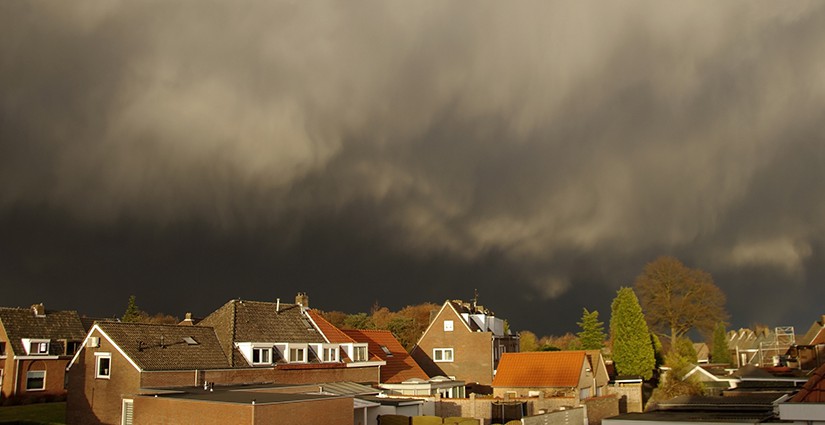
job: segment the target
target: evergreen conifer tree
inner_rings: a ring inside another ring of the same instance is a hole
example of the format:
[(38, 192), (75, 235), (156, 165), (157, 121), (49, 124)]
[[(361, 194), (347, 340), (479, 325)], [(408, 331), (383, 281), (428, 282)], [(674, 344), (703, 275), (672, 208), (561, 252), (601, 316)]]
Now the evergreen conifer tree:
[(140, 309), (136, 304), (136, 299), (135, 295), (130, 295), (126, 310), (123, 315), (121, 319), (122, 322), (140, 322), (143, 313)]
[(590, 312), (584, 307), (581, 322), (576, 323), (581, 327), (582, 331), (577, 334), (581, 343), (582, 349), (587, 350), (603, 349), (606, 336), (604, 329), (604, 323), (598, 320), (598, 311)]
[(645, 379), (651, 379), (655, 364), (654, 351), (651, 343), (650, 334), (645, 318), (638, 300), (632, 288), (622, 287), (618, 292), (612, 303), (610, 327), (613, 344), (613, 359), (617, 372), (622, 375), (637, 375)]
[(728, 348), (727, 334), (724, 322), (719, 322), (715, 328), (713, 333), (711, 359), (713, 363), (730, 364), (731, 360), (730, 352)]

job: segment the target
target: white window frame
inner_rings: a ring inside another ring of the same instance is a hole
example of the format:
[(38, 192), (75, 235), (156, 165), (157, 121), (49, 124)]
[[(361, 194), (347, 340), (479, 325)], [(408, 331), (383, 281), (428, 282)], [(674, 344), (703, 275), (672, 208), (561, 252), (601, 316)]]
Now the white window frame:
[(315, 343), (309, 345), (315, 353), (318, 361), (325, 363), (332, 363), (339, 362), (340, 346), (337, 344), (323, 343)]
[(454, 362), (454, 348), (433, 348), (433, 362)]
[(452, 332), (454, 329), (454, 321), (452, 320), (444, 320), (443, 325), (444, 331), (447, 332)]
[[(111, 353), (107, 352), (94, 352), (95, 358), (95, 379), (110, 379), (112, 371), (112, 358)], [(108, 361), (108, 369), (105, 374), (101, 374), (101, 363), (104, 358)]]
[[(272, 354), (272, 347), (268, 346), (253, 346), (251, 352), (251, 356), (250, 360), (253, 365), (271, 365), (273, 357)], [(259, 353), (257, 362), (255, 359), (256, 351)], [(266, 360), (262, 359), (266, 356)]]
[(134, 410), (133, 403), (133, 399), (123, 399), (122, 404), (122, 414), (121, 425), (133, 425)]
[[(27, 371), (26, 376), (25, 390), (28, 392), (35, 391), (44, 391), (46, 387), (46, 374), (47, 376), (46, 370), (38, 370), (36, 371)], [(42, 374), (42, 386), (39, 388), (29, 388), (29, 380), (32, 379), (31, 376), (33, 374)]]
[[(49, 355), (49, 347), (50, 339), (21, 338), (22, 342), (27, 355)], [(33, 346), (38, 347), (33, 351)]]
[(307, 351), (308, 351), (306, 346), (288, 346), (288, 359), (289, 363), (307, 363)]
[[(364, 362), (369, 361), (368, 343), (348, 343), (342, 345), (346, 350), (347, 355), (352, 362)], [(360, 352), (364, 354), (363, 358), (358, 358), (361, 357), (356, 354)]]

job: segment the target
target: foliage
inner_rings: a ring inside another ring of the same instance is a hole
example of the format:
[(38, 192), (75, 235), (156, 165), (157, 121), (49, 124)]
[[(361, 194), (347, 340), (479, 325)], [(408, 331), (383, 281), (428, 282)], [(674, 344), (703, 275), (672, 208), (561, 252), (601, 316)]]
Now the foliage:
[(147, 314), (139, 308), (136, 303), (136, 299), (135, 295), (130, 295), (128, 302), (127, 307), (120, 321), (128, 323), (131, 322), (140, 322), (143, 315)]
[(576, 350), (580, 348), (581, 344), (578, 337), (574, 334), (569, 332), (561, 336), (544, 336), (539, 340), (540, 351)]
[(690, 352), (686, 352), (680, 353), (680, 350), (687, 351), (685, 341), (689, 344), (695, 357), (695, 350), (692, 349), (692, 343), (687, 339), (680, 339), (673, 350), (666, 357), (665, 364), (669, 369), (661, 378), (658, 386), (653, 392), (647, 406), (648, 410), (660, 402), (671, 399), (675, 397), (687, 395), (703, 395), (703, 385), (696, 375), (686, 376), (696, 365), (689, 361)]
[(606, 337), (604, 330), (604, 323), (598, 320), (598, 311), (590, 312), (584, 307), (581, 322), (576, 323), (581, 327), (582, 331), (577, 334), (581, 343), (581, 348), (585, 350), (598, 349), (603, 348)]
[(643, 267), (643, 271), (636, 279), (634, 287), (644, 310), (650, 327), (661, 334), (670, 337), (671, 349), (675, 346), (676, 340), (694, 328), (707, 333), (711, 331), (716, 323), (728, 317), (724, 308), (725, 295), (714, 283), (710, 274), (698, 269), (690, 269), (674, 257), (661, 257)]
[(720, 321), (717, 325), (714, 330), (711, 346), (711, 359), (713, 363), (730, 364), (732, 359), (728, 347), (728, 343), (725, 323)]
[(374, 329), (374, 325), (370, 317), (365, 313), (348, 314), (343, 323), (345, 329)]
[(642, 309), (634, 292), (631, 288), (624, 287), (619, 289), (612, 303), (610, 326), (611, 335), (613, 343), (613, 351), (612, 355), (617, 372), (622, 375), (637, 375), (647, 379), (651, 379), (655, 364), (654, 350), (651, 342), (648, 329)]
[[(683, 337), (677, 339), (675, 347), (671, 351), (671, 355), (677, 356), (687, 363), (694, 365), (698, 363), (698, 355), (696, 351), (692, 341), (688, 338)], [(667, 356), (666, 359), (667, 362)]]
[(518, 333), (519, 337), (520, 351), (525, 352), (539, 351), (539, 345), (538, 338), (533, 332), (525, 330)]
[(651, 341), (654, 351), (655, 364), (655, 368), (657, 369), (664, 364), (665, 358), (664, 350), (661, 342), (657, 335), (651, 333), (650, 335)]

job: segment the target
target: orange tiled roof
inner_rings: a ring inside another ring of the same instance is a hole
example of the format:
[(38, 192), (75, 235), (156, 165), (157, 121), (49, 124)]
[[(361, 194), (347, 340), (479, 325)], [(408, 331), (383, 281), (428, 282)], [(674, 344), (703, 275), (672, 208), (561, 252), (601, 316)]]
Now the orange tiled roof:
[(492, 386), (497, 387), (578, 387), (582, 367), (586, 355), (585, 351), (556, 351), (549, 352), (504, 353), (501, 359)]
[(790, 402), (797, 402), (820, 403), (825, 402), (825, 365), (824, 365), (817, 368), (811, 375), (809, 379), (798, 393), (791, 398)]
[[(381, 383), (400, 383), (412, 378), (418, 378), (424, 380), (429, 380), (428, 376), (421, 368), (392, 334), (390, 331), (382, 330), (344, 330), (343, 332), (350, 337), (360, 343), (368, 343), (370, 354), (377, 357), (386, 362), (385, 366), (381, 367), (380, 376)], [(387, 347), (392, 355), (390, 356), (385, 353), (381, 346)]]
[(313, 309), (309, 309), (307, 312), (323, 334), (328, 339), (330, 343), (352, 343), (356, 341), (351, 338), (324, 318), (320, 313)]

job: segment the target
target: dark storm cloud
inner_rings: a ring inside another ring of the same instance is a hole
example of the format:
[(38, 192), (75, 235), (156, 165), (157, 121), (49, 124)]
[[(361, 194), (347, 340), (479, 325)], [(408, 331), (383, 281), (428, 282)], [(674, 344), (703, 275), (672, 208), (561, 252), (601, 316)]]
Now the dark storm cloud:
[[(203, 279), (218, 288), (234, 276), (261, 287), (274, 276), (346, 295), (337, 284), (365, 285), (364, 294), (382, 292), (389, 280), (426, 288), (429, 298), (410, 300), (406, 290), (370, 297), (398, 304), (467, 296), (475, 286), (502, 300), (496, 310), (526, 323), (537, 318), (518, 311), (516, 303), (551, 306), (577, 318), (581, 307), (596, 304), (604, 313), (617, 286), (630, 284), (645, 262), (667, 253), (712, 272), (729, 297), (735, 321), (810, 320), (790, 312), (822, 276), (825, 196), (818, 186), (825, 175), (822, 118), (825, 107), (825, 6), (818, 3), (726, 2), (575, 2), (500, 3), (402, 2), (56, 2), (0, 2), (0, 210), (9, 240), (26, 240), (20, 230), (55, 226), (52, 237), (85, 247), (108, 247), (73, 278), (93, 289), (123, 278), (122, 266), (138, 267), (130, 279), (177, 282), (183, 294)], [(16, 263), (5, 259), (6, 279), (32, 280), (31, 268), (21, 266), (47, 257), (77, 265), (80, 249), (30, 246)], [(767, 295), (781, 284), (787, 301), (743, 296), (752, 289)], [(154, 268), (153, 256), (180, 259), (181, 264)], [(779, 306), (766, 316), (750, 306)], [(122, 247), (122, 258), (109, 252)]]

